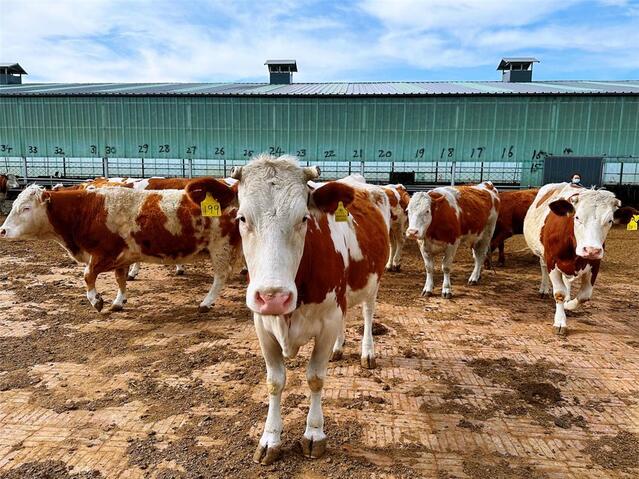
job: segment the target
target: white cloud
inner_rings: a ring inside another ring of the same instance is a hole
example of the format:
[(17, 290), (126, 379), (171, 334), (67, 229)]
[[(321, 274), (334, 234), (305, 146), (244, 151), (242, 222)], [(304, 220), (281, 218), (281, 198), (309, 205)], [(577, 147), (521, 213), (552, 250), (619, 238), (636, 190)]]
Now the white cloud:
[(20, 62), (30, 73), (29, 81), (90, 82), (128, 81), (266, 81), (266, 69), (262, 63), (268, 58), (296, 58), (301, 68), (295, 81), (325, 81), (375, 77), (381, 79), (388, 66), (413, 72), (446, 70), (457, 67), (492, 67), (503, 54), (539, 54), (543, 62), (554, 63), (565, 54), (575, 63), (565, 68), (578, 68), (586, 58), (608, 65), (615, 61), (626, 71), (638, 68), (634, 50), (639, 41), (639, 17), (633, 14), (633, 3), (619, 0), (600, 0), (599, 6), (614, 12), (619, 20), (612, 25), (597, 26), (588, 21), (587, 15), (569, 16), (594, 7), (588, 0), (513, 0), (509, 2), (489, 0), (363, 0), (357, 3), (327, 3), (320, 0), (242, 0), (186, 0), (182, 1), (160, 0), (0, 0), (0, 60)]

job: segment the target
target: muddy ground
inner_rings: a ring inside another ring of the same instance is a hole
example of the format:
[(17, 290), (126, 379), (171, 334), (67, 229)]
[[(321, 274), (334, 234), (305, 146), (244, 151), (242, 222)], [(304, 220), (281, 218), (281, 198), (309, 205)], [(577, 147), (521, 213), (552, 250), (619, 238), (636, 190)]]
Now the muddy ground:
[[(81, 271), (54, 243), (0, 241), (0, 478), (85, 478), (332, 477), (538, 478), (631, 477), (639, 476), (639, 318), (637, 312), (639, 288), (639, 235), (616, 228), (607, 241), (607, 254), (592, 302), (569, 317), (570, 335), (565, 339), (552, 335), (553, 302), (537, 298), (538, 262), (525, 250), (522, 237), (507, 242), (507, 267), (485, 272), (479, 287), (464, 285), (472, 266), (467, 250), (460, 251), (453, 276), (453, 300), (418, 297), (423, 284), (423, 265), (414, 244), (408, 245), (401, 273), (388, 274), (383, 280), (376, 317), (377, 370), (362, 370), (358, 364), (361, 324), (359, 307), (349, 312), (346, 355), (330, 366), (323, 404), (330, 449), (324, 458), (312, 461), (302, 457), (297, 441), (303, 432), (308, 403), (304, 369), (310, 348), (289, 363), (288, 383), (284, 395), (284, 455), (278, 463), (264, 468), (250, 461), (266, 415), (264, 367), (250, 317), (243, 303), (244, 280), (238, 274), (210, 314), (198, 314), (196, 306), (206, 292), (210, 276), (206, 264), (188, 266), (186, 276), (176, 277), (170, 267), (146, 265), (130, 289), (129, 301), (123, 312), (94, 312), (83, 295)], [(97, 285), (109, 301), (115, 297), (113, 276), (103, 275)]]

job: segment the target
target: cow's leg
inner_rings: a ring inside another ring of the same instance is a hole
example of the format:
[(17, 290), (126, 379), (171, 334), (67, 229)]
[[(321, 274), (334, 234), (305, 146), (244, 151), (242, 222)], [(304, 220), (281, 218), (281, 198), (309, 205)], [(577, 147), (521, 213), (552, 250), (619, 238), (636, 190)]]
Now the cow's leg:
[(334, 344), (333, 349), (331, 360), (335, 361), (340, 360), (343, 356), (343, 350), (345, 342), (345, 318), (341, 323), (341, 324), (338, 330), (337, 337)]
[(564, 308), (564, 303), (568, 295), (568, 289), (564, 281), (563, 274), (558, 268), (555, 268), (548, 274), (553, 288), (553, 294), (556, 304), (556, 309), (554, 319), (554, 325), (555, 333), (559, 335), (566, 335), (567, 331), (566, 316)]
[(455, 257), (459, 242), (452, 245), (448, 245), (445, 250), (444, 255), (442, 262), (443, 279), (442, 290), (442, 297), (448, 299), (452, 298), (452, 290), (450, 277), (452, 266), (453, 261)]
[(223, 268), (214, 273), (213, 282), (207, 294), (199, 306), (199, 313), (208, 312), (219, 295), (226, 282), (228, 275), (228, 271)]
[(280, 453), (282, 425), (281, 408), (281, 396), (286, 380), (286, 369), (280, 345), (272, 335), (264, 330), (261, 317), (254, 314), (254, 321), (260, 345), (266, 365), (267, 375), (267, 387), (269, 398), (269, 404), (267, 416), (263, 432), (253, 457), (253, 461), (267, 466), (278, 459)]
[(185, 271), (184, 265), (178, 264), (176, 265), (175, 274), (179, 276), (184, 275)]
[(310, 404), (305, 432), (300, 442), (305, 456), (312, 458), (320, 458), (326, 451), (326, 435), (323, 430), (324, 422), (321, 401), (322, 393), (328, 362), (333, 344), (341, 323), (345, 321), (341, 309), (335, 308), (334, 313), (329, 317), (325, 318), (325, 323), (321, 333), (315, 339), (315, 343), (307, 369), (307, 380), (310, 391)]
[(123, 267), (115, 270), (115, 275), (118, 286), (118, 292), (116, 297), (112, 304), (111, 309), (113, 311), (121, 311), (123, 307), (127, 300), (126, 297), (126, 288), (128, 267)]
[(503, 267), (504, 265), (505, 267), (505, 243), (504, 241), (500, 241), (498, 247), (499, 252), (498, 255), (498, 265)]
[(400, 230), (397, 235), (395, 251), (394, 256), (393, 254), (392, 270), (398, 272), (401, 270), (401, 258), (402, 252), (406, 238), (404, 233)]
[(481, 272), (482, 268), (490, 243), (490, 237), (484, 234), (484, 236), (478, 239), (473, 246), (472, 249), (474, 260), (474, 268), (469, 278), (468, 283), (470, 285), (477, 285), (481, 277)]
[(581, 283), (580, 288), (575, 297), (569, 301), (567, 301), (564, 305), (565, 310), (569, 310), (570, 311), (575, 310), (583, 303), (589, 301), (592, 295), (593, 287), (591, 280), (592, 274), (589, 270), (581, 275)]
[(136, 262), (131, 265), (128, 272), (128, 280), (132, 281), (135, 280), (140, 271), (140, 267), (139, 263)]
[(549, 275), (546, 263), (543, 257), (539, 258), (541, 273), (541, 281), (540, 285), (539, 292), (540, 297), (545, 297), (551, 293), (550, 289), (551, 287)]
[(393, 260), (394, 256), (397, 246), (397, 236), (394, 229), (391, 229), (389, 237), (390, 246), (390, 250), (388, 260), (385, 266), (385, 271), (393, 271)]
[(95, 285), (98, 273), (92, 265), (94, 261), (93, 262), (93, 257), (85, 267), (84, 276), (87, 294), (86, 295), (91, 304), (98, 312), (102, 310), (104, 302), (100, 294), (96, 290)]
[(374, 369), (375, 365), (374, 342), (372, 332), (373, 321), (375, 309), (375, 303), (377, 295), (377, 289), (376, 287), (375, 294), (362, 304), (362, 308), (364, 319), (364, 329), (361, 346), (361, 367), (368, 369)]
[(420, 249), (424, 262), (425, 266), (426, 274), (425, 284), (421, 294), (423, 296), (431, 296), (433, 292), (434, 280), (434, 263), (432, 253), (428, 252), (425, 247), (423, 240), (420, 240), (419, 243)]

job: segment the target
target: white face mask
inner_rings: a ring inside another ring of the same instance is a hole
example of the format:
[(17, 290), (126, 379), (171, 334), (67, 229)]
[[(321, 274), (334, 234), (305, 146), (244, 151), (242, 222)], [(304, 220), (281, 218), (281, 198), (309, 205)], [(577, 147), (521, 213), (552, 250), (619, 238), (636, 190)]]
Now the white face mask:
[(576, 184), (580, 183), (581, 179), (578, 177), (573, 177), (572, 179), (572, 183)]

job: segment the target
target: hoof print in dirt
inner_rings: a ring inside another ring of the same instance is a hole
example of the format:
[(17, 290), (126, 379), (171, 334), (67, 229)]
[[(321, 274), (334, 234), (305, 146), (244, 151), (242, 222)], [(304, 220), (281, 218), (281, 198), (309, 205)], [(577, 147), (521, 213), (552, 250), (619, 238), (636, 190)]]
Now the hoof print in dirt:
[(303, 453), (305, 457), (315, 459), (320, 458), (326, 453), (327, 440), (323, 439), (318, 441), (314, 441), (313, 439), (307, 439), (306, 437), (302, 437), (300, 441)]
[(252, 460), (255, 462), (264, 465), (269, 465), (278, 460), (280, 456), (281, 452), (280, 446), (275, 446), (271, 447), (267, 446), (262, 446), (258, 444)]

